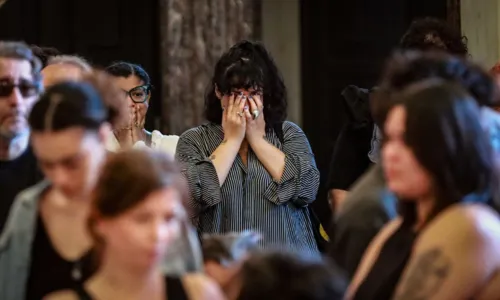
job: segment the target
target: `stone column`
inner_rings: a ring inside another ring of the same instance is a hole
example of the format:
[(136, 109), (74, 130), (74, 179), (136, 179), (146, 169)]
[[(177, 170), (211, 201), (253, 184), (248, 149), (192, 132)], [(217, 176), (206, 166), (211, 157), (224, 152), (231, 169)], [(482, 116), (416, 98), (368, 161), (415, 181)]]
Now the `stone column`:
[(163, 132), (171, 134), (180, 134), (187, 129), (203, 123), (204, 94), (211, 78), (214, 66), (221, 54), (239, 40), (259, 38), (260, 18), (260, 0), (160, 0), (160, 18), (162, 87), (162, 114)]

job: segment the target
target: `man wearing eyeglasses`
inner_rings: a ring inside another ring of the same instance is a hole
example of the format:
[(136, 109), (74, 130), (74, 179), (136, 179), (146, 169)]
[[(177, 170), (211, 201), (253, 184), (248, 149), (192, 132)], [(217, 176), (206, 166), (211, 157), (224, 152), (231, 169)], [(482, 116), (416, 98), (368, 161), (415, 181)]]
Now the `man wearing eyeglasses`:
[(2, 232), (12, 203), (19, 192), (33, 185), (43, 178), (39, 171), (35, 157), (29, 145), (29, 127), (27, 121), (28, 113), (42, 91), (42, 81), (40, 72), (41, 64), (37, 57), (33, 54), (28, 45), (18, 42), (0, 42), (0, 233)]

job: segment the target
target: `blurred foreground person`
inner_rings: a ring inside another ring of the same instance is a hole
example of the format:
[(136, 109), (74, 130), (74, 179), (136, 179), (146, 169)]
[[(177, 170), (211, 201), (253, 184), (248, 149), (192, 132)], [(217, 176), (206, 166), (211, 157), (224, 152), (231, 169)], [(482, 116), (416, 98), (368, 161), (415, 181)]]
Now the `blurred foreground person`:
[(89, 226), (95, 244), (98, 261), (98, 270), (85, 284), (70, 291), (64, 291), (45, 298), (50, 300), (81, 299), (104, 299), (139, 300), (162, 299), (170, 300), (199, 299), (215, 300), (224, 299), (216, 284), (201, 274), (191, 274), (178, 277), (165, 276), (161, 269), (162, 260), (174, 240), (183, 233), (184, 224), (189, 222), (183, 203), (187, 197), (187, 191), (182, 177), (174, 162), (164, 154), (147, 150), (132, 150), (112, 155), (104, 167), (95, 189)]
[(0, 233), (2, 232), (11, 206), (17, 194), (23, 190), (39, 182), (43, 177), (38, 167), (37, 162), (29, 143), (30, 131), (27, 119), (30, 111), (43, 89), (39, 61), (26, 44), (17, 42), (0, 42)]
[[(387, 110), (391, 107), (391, 94), (399, 92), (410, 85), (428, 79), (439, 79), (458, 84), (469, 92), (481, 107), (481, 125), (489, 137), (496, 156), (495, 162), (500, 166), (500, 125), (500, 116), (490, 108), (497, 100), (495, 84), (490, 75), (481, 67), (471, 62), (442, 53), (404, 51), (395, 53), (386, 63), (377, 92), (373, 96), (372, 111), (375, 121), (379, 127), (383, 127), (383, 120)], [(334, 221), (331, 234), (332, 238), (330, 256), (352, 277), (365, 250), (373, 238), (385, 224), (397, 216), (397, 198), (387, 196), (385, 181), (382, 168), (383, 161), (379, 162), (365, 174), (353, 188)]]
[(203, 256), (205, 267), (205, 272), (219, 284), (228, 299), (235, 299), (239, 293), (239, 288), (238, 284), (241, 270), (243, 264), (248, 257), (258, 249), (258, 242), (261, 238), (258, 233), (250, 231), (245, 231), (240, 233), (230, 233), (222, 235), (217, 234), (204, 236), (202, 242)]
[(179, 137), (175, 135), (164, 135), (156, 129), (150, 132), (144, 128), (151, 97), (152, 89), (150, 78), (146, 71), (138, 65), (126, 62), (116, 62), (106, 68), (106, 72), (112, 76), (115, 82), (123, 91), (127, 98), (126, 105), (129, 112), (129, 118), (124, 124), (115, 128), (107, 144), (108, 151), (116, 151), (121, 148), (125, 149), (140, 146), (145, 146), (156, 149), (174, 156)]
[(0, 299), (5, 300), (30, 299), (38, 300), (54, 291), (77, 286), (91, 274), (91, 251), (93, 244), (87, 230), (87, 220), (90, 209), (90, 197), (102, 165), (107, 156), (104, 142), (112, 124), (122, 116), (120, 112), (121, 92), (108, 83), (107, 94), (102, 94), (89, 82), (68, 82), (55, 85), (48, 89), (32, 109), (29, 119), (31, 130), (32, 145), (39, 164), (47, 179), (19, 194), (9, 214), (8, 221), (0, 240)]
[(285, 300), (342, 300), (346, 288), (346, 280), (336, 267), (327, 261), (307, 259), (298, 255), (290, 254), (286, 252), (272, 252), (268, 253), (264, 253), (251, 256), (242, 266), (239, 281), (239, 287), (240, 291), (237, 298), (227, 298), (230, 300), (249, 300), (262, 299)]
[(427, 299), (431, 300), (462, 299), (497, 299), (500, 292), (500, 257), (497, 252), (500, 246), (499, 193), (499, 179), (489, 135), (485, 133), (481, 123), (481, 109), (476, 100), (459, 85), (437, 80), (418, 83), (391, 97), (392, 107), (387, 110), (383, 122), (384, 142), (382, 150), (383, 168), (389, 190), (399, 198), (400, 216), (386, 225), (370, 244), (349, 288), (349, 299), (363, 300), (380, 299)]

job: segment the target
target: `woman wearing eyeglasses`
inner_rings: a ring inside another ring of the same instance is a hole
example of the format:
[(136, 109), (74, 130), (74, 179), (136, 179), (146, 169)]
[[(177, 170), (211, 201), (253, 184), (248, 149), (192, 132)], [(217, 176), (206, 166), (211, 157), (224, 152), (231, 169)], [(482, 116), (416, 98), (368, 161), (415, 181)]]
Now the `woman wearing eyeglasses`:
[(150, 78), (146, 71), (139, 65), (121, 61), (114, 63), (106, 68), (106, 72), (114, 77), (116, 84), (123, 90), (126, 95), (129, 108), (129, 121), (120, 128), (114, 128), (114, 135), (110, 135), (110, 139), (107, 144), (108, 150), (115, 151), (121, 148), (129, 148), (139, 146), (147, 146), (174, 155), (178, 140), (178, 136), (174, 135), (164, 135), (156, 130), (149, 132), (144, 127), (147, 112), (151, 95), (151, 85)]

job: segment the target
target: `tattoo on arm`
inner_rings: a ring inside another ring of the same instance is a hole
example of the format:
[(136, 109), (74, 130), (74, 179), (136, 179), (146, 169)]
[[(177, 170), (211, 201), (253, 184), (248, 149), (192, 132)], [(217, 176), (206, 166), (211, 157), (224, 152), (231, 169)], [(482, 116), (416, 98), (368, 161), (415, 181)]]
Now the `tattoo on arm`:
[(438, 248), (433, 248), (419, 255), (412, 264), (409, 269), (403, 280), (399, 282), (400, 287), (399, 291), (393, 300), (421, 300), (428, 299), (436, 294), (450, 273), (451, 265), (450, 259)]

